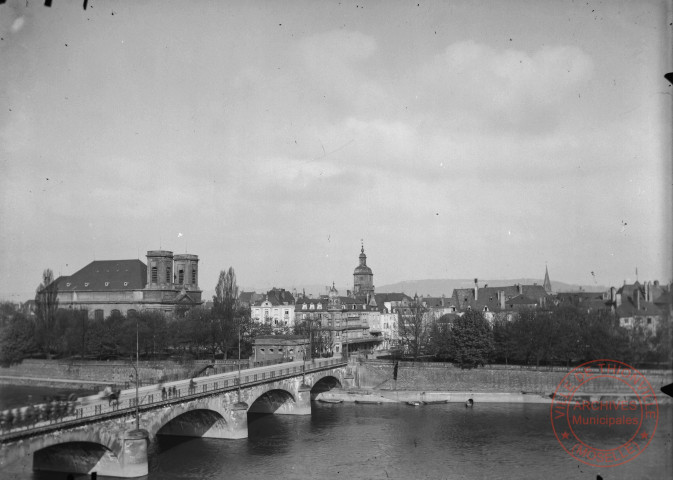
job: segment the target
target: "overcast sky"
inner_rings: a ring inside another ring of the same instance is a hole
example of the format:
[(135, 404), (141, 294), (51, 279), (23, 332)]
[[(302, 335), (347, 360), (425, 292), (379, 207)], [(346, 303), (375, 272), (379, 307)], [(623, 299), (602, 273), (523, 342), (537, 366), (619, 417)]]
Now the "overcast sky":
[(670, 69), (671, 14), (666, 1), (573, 2), (569, 1), (381, 1), (188, 2), (178, 1), (90, 2), (55, 0), (49, 9), (40, 1), (9, 0), (0, 7), (0, 252), (0, 299), (31, 299), (45, 267), (67, 276), (94, 260), (144, 258), (147, 250), (160, 248), (200, 255), (200, 286), (210, 294), (221, 270), (233, 265), (241, 286), (350, 285), (362, 238), (376, 285), (423, 278), (542, 278), (546, 262), (553, 280), (606, 286), (633, 280), (671, 280), (671, 86), (662, 76)]

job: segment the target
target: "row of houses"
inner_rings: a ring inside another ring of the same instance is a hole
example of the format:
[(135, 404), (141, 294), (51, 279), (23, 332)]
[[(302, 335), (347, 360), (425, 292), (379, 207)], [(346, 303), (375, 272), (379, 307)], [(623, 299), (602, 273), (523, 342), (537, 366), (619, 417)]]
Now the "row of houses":
[[(542, 285), (480, 286), (477, 278), (471, 288), (454, 289), (450, 296), (410, 296), (404, 293), (375, 293), (373, 273), (362, 245), (358, 263), (353, 272), (353, 289), (341, 295), (333, 285), (316, 297), (276, 287), (265, 293), (241, 292), (239, 302), (250, 309), (251, 317), (257, 322), (269, 324), (277, 331), (292, 331), (295, 326), (308, 325), (312, 334), (320, 337), (325, 349), (337, 355), (346, 349), (355, 350), (390, 349), (399, 343), (402, 330), (421, 309), (424, 321), (439, 320), (448, 321), (468, 310), (479, 310), (490, 322), (498, 318), (511, 319), (522, 309), (569, 305), (589, 311), (606, 310), (617, 316), (622, 326), (632, 328), (639, 325), (655, 331), (664, 319), (670, 318), (671, 300), (671, 285), (662, 285), (658, 281), (628, 284), (600, 293), (587, 292), (553, 293), (547, 268)], [(153, 310), (172, 315), (203, 305), (198, 279), (198, 256), (191, 254), (174, 254), (169, 251), (156, 250), (147, 252), (147, 265), (139, 260), (121, 260), (95, 261), (71, 275), (57, 278), (51, 286), (58, 291), (59, 308), (88, 310), (90, 318), (100, 320), (116, 313), (128, 315), (140, 310)]]

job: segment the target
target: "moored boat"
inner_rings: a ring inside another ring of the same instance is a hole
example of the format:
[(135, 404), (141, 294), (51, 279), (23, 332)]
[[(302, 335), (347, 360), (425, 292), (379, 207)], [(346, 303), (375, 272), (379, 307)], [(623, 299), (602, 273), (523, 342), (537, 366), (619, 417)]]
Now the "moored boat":
[(344, 401), (340, 399), (319, 399), (318, 401), (323, 403), (338, 404), (342, 403)]

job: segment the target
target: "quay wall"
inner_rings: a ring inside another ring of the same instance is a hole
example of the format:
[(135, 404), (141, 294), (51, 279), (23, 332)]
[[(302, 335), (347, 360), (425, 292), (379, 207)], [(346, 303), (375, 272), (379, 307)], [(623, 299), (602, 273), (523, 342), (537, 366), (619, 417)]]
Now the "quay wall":
[[(389, 361), (366, 360), (358, 363), (355, 369), (355, 382), (358, 387), (364, 389), (459, 392), (474, 392), (535, 393), (547, 395), (553, 393), (561, 381), (571, 369), (559, 367), (548, 368), (542, 367), (538, 370), (522, 367), (489, 366), (471, 369), (461, 369), (450, 364), (440, 363), (427, 363), (399, 362), (397, 382), (393, 381), (393, 363)], [(621, 381), (609, 377), (593, 380), (584, 385), (581, 391), (587, 393), (613, 393), (628, 394), (632, 393), (630, 387)], [(662, 386), (673, 382), (673, 372), (669, 370), (641, 370), (657, 394)]]
[[(122, 388), (128, 388), (127, 384), (132, 383), (131, 375), (135, 375), (134, 362), (126, 361), (72, 361), (37, 359), (26, 359), (19, 364), (0, 368), (0, 383), (11, 384), (27, 384), (48, 386), (50, 378), (59, 384), (69, 380), (76, 384), (80, 382), (86, 383), (90, 382), (103, 385), (109, 384), (118, 386)], [(139, 361), (138, 366), (138, 374), (141, 386), (155, 384), (161, 381), (173, 381), (186, 379), (194, 376), (207, 365), (213, 365), (214, 368), (201, 374), (219, 374), (237, 370), (237, 360), (218, 360), (214, 362), (205, 360), (197, 360), (181, 363), (169, 360), (160, 361)], [(241, 360), (242, 368), (265, 365), (272, 362), (255, 362), (247, 360)]]

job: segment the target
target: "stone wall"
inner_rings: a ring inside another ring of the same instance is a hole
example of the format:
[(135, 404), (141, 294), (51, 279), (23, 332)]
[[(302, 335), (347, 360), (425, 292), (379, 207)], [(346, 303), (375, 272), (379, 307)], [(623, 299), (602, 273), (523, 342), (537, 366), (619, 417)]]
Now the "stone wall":
[[(548, 394), (554, 392), (562, 379), (570, 369), (558, 368), (539, 370), (517, 367), (504, 368), (499, 366), (462, 370), (450, 364), (399, 362), (397, 383), (393, 382), (393, 364), (389, 361), (366, 361), (359, 364), (356, 369), (356, 386), (366, 389), (373, 388), (424, 391), (445, 391), (508, 392), (518, 393), (523, 392)], [(610, 377), (589, 382), (585, 391), (589, 393), (631, 393), (630, 388), (625, 384)], [(655, 391), (659, 392), (660, 387), (673, 382), (673, 373), (669, 370), (644, 370), (643, 373)]]
[[(115, 361), (71, 361), (26, 359), (22, 363), (6, 368), (0, 368), (0, 375), (3, 383), (14, 383), (11, 377), (20, 377), (38, 379), (48, 379), (73, 380), (117, 385), (123, 388), (129, 388), (125, 385), (131, 381), (131, 374), (136, 375), (131, 362)], [(141, 385), (156, 384), (162, 379), (168, 381), (185, 379), (193, 376), (205, 366), (213, 364), (215, 369), (209, 369), (208, 374), (218, 374), (237, 370), (237, 360), (217, 360), (214, 364), (208, 360), (197, 360), (181, 363), (171, 361), (140, 361), (138, 367)], [(254, 365), (252, 360), (242, 360), (242, 369)], [(258, 362), (260, 366), (271, 363)], [(27, 383), (17, 379), (15, 383)]]

